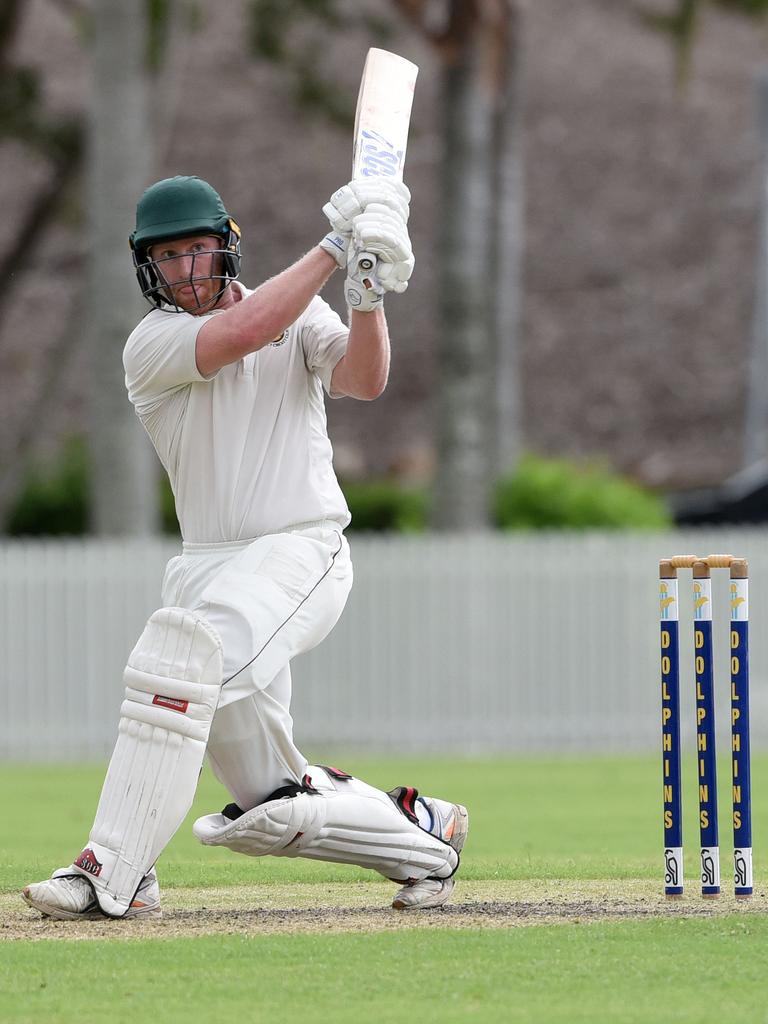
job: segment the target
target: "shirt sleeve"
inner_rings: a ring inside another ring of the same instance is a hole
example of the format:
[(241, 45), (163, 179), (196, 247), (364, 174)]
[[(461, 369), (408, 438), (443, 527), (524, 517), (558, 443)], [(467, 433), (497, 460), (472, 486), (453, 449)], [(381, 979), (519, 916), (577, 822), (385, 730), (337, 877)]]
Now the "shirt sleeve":
[(146, 316), (130, 336), (124, 350), (123, 361), (129, 398), (140, 414), (152, 413), (169, 395), (193, 382), (200, 382), (211, 379), (203, 377), (197, 368), (195, 351), (197, 335), (209, 316), (194, 317), (190, 314), (155, 311)]
[(348, 328), (334, 310), (321, 298), (315, 297), (302, 317), (301, 328), (301, 338), (306, 365), (310, 371), (317, 374), (330, 397), (342, 397), (331, 390), (331, 378), (334, 369), (346, 350), (349, 333)]

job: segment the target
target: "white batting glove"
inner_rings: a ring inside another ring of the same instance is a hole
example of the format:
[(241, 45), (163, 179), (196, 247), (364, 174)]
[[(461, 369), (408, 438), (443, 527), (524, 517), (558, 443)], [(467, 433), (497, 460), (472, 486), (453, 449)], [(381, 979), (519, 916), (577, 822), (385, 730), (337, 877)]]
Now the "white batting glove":
[(369, 312), (382, 306), (384, 294), (389, 291), (401, 293), (406, 290), (415, 262), (406, 226), (401, 217), (382, 204), (371, 203), (364, 213), (354, 218), (352, 239), (348, 250), (348, 275), (345, 285), (345, 296), (351, 308), (364, 312)]
[(349, 251), (349, 258), (344, 289), (345, 298), (348, 306), (352, 309), (361, 312), (370, 312), (383, 307), (383, 299), (384, 291), (376, 278), (372, 264), (378, 265), (377, 257), (351, 247)]
[(369, 204), (365, 212), (354, 218), (352, 240), (354, 249), (371, 251), (378, 257), (390, 263), (407, 260), (413, 255), (406, 224), (401, 217), (382, 204)]
[(385, 292), (402, 293), (406, 290), (415, 265), (415, 258), (412, 253), (407, 260), (388, 263), (382, 260), (378, 261), (375, 273), (378, 282)]
[(404, 292), (413, 271), (415, 261), (406, 225), (399, 216), (380, 204), (370, 204), (364, 213), (355, 218), (352, 242), (348, 253), (368, 253), (376, 258), (375, 276), (378, 286), (384, 291)]
[(318, 243), (321, 248), (332, 256), (340, 268), (343, 269), (347, 266), (348, 250), (351, 239), (351, 231), (347, 232), (343, 232), (331, 231)]
[(333, 230), (339, 232), (351, 232), (354, 219), (374, 203), (386, 206), (401, 217), (403, 221), (407, 223), (409, 212), (410, 193), (406, 185), (397, 179), (372, 177), (355, 179), (335, 192), (324, 206), (323, 211), (330, 223)]

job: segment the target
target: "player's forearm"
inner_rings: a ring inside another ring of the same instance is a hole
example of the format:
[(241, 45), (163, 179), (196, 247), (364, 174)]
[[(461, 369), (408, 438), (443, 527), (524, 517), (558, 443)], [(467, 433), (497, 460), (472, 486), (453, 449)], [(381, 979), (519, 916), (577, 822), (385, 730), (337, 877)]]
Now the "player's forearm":
[(349, 338), (345, 354), (334, 371), (333, 388), (351, 397), (363, 400), (372, 400), (382, 395), (387, 383), (390, 361), (390, 347), (387, 323), (382, 309), (373, 312), (363, 313), (352, 311)]
[(262, 284), (248, 297), (209, 319), (199, 332), (196, 353), (199, 370), (206, 376), (223, 366), (236, 361), (248, 353), (256, 351), (280, 336), (284, 330), (297, 320), (337, 267), (332, 257), (317, 246), (290, 267)]
[(233, 315), (233, 329), (258, 335), (264, 345), (273, 340), (297, 319), (337, 268), (335, 261), (319, 247), (315, 247), (298, 261), (275, 277), (268, 280), (258, 287), (251, 296), (234, 306), (226, 315)]

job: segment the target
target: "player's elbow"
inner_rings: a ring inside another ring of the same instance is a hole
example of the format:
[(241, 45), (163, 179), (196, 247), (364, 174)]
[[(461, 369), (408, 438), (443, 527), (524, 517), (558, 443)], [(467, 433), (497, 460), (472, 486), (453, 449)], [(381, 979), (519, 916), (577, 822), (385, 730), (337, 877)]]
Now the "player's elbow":
[(363, 401), (372, 401), (380, 397), (386, 388), (387, 380), (386, 376), (369, 380), (358, 385), (354, 397)]

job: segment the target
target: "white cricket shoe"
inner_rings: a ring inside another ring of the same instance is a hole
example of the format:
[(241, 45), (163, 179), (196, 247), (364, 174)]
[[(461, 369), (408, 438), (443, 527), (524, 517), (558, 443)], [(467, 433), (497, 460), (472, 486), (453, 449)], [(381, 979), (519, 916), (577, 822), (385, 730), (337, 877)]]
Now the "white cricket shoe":
[[(59, 920), (86, 919), (96, 919), (105, 917), (99, 906), (92, 885), (85, 876), (67, 874), (68, 869), (59, 869), (50, 879), (31, 884), (24, 888), (21, 895), (28, 905), (41, 912), (44, 916)], [(139, 917), (158, 917), (162, 915), (160, 904), (160, 892), (155, 871), (151, 870), (143, 879), (123, 919)]]
[(446, 879), (426, 878), (406, 885), (395, 895), (392, 905), (395, 910), (428, 909), (443, 906), (449, 899), (455, 886), (454, 876)]
[[(461, 853), (468, 831), (468, 814), (465, 806), (431, 798), (418, 797), (431, 815), (431, 825), (428, 831), (451, 846), (457, 853)], [(442, 906), (449, 900), (455, 886), (455, 880), (452, 876), (444, 879), (430, 877), (406, 884), (395, 896), (392, 905), (396, 910), (427, 909)]]

